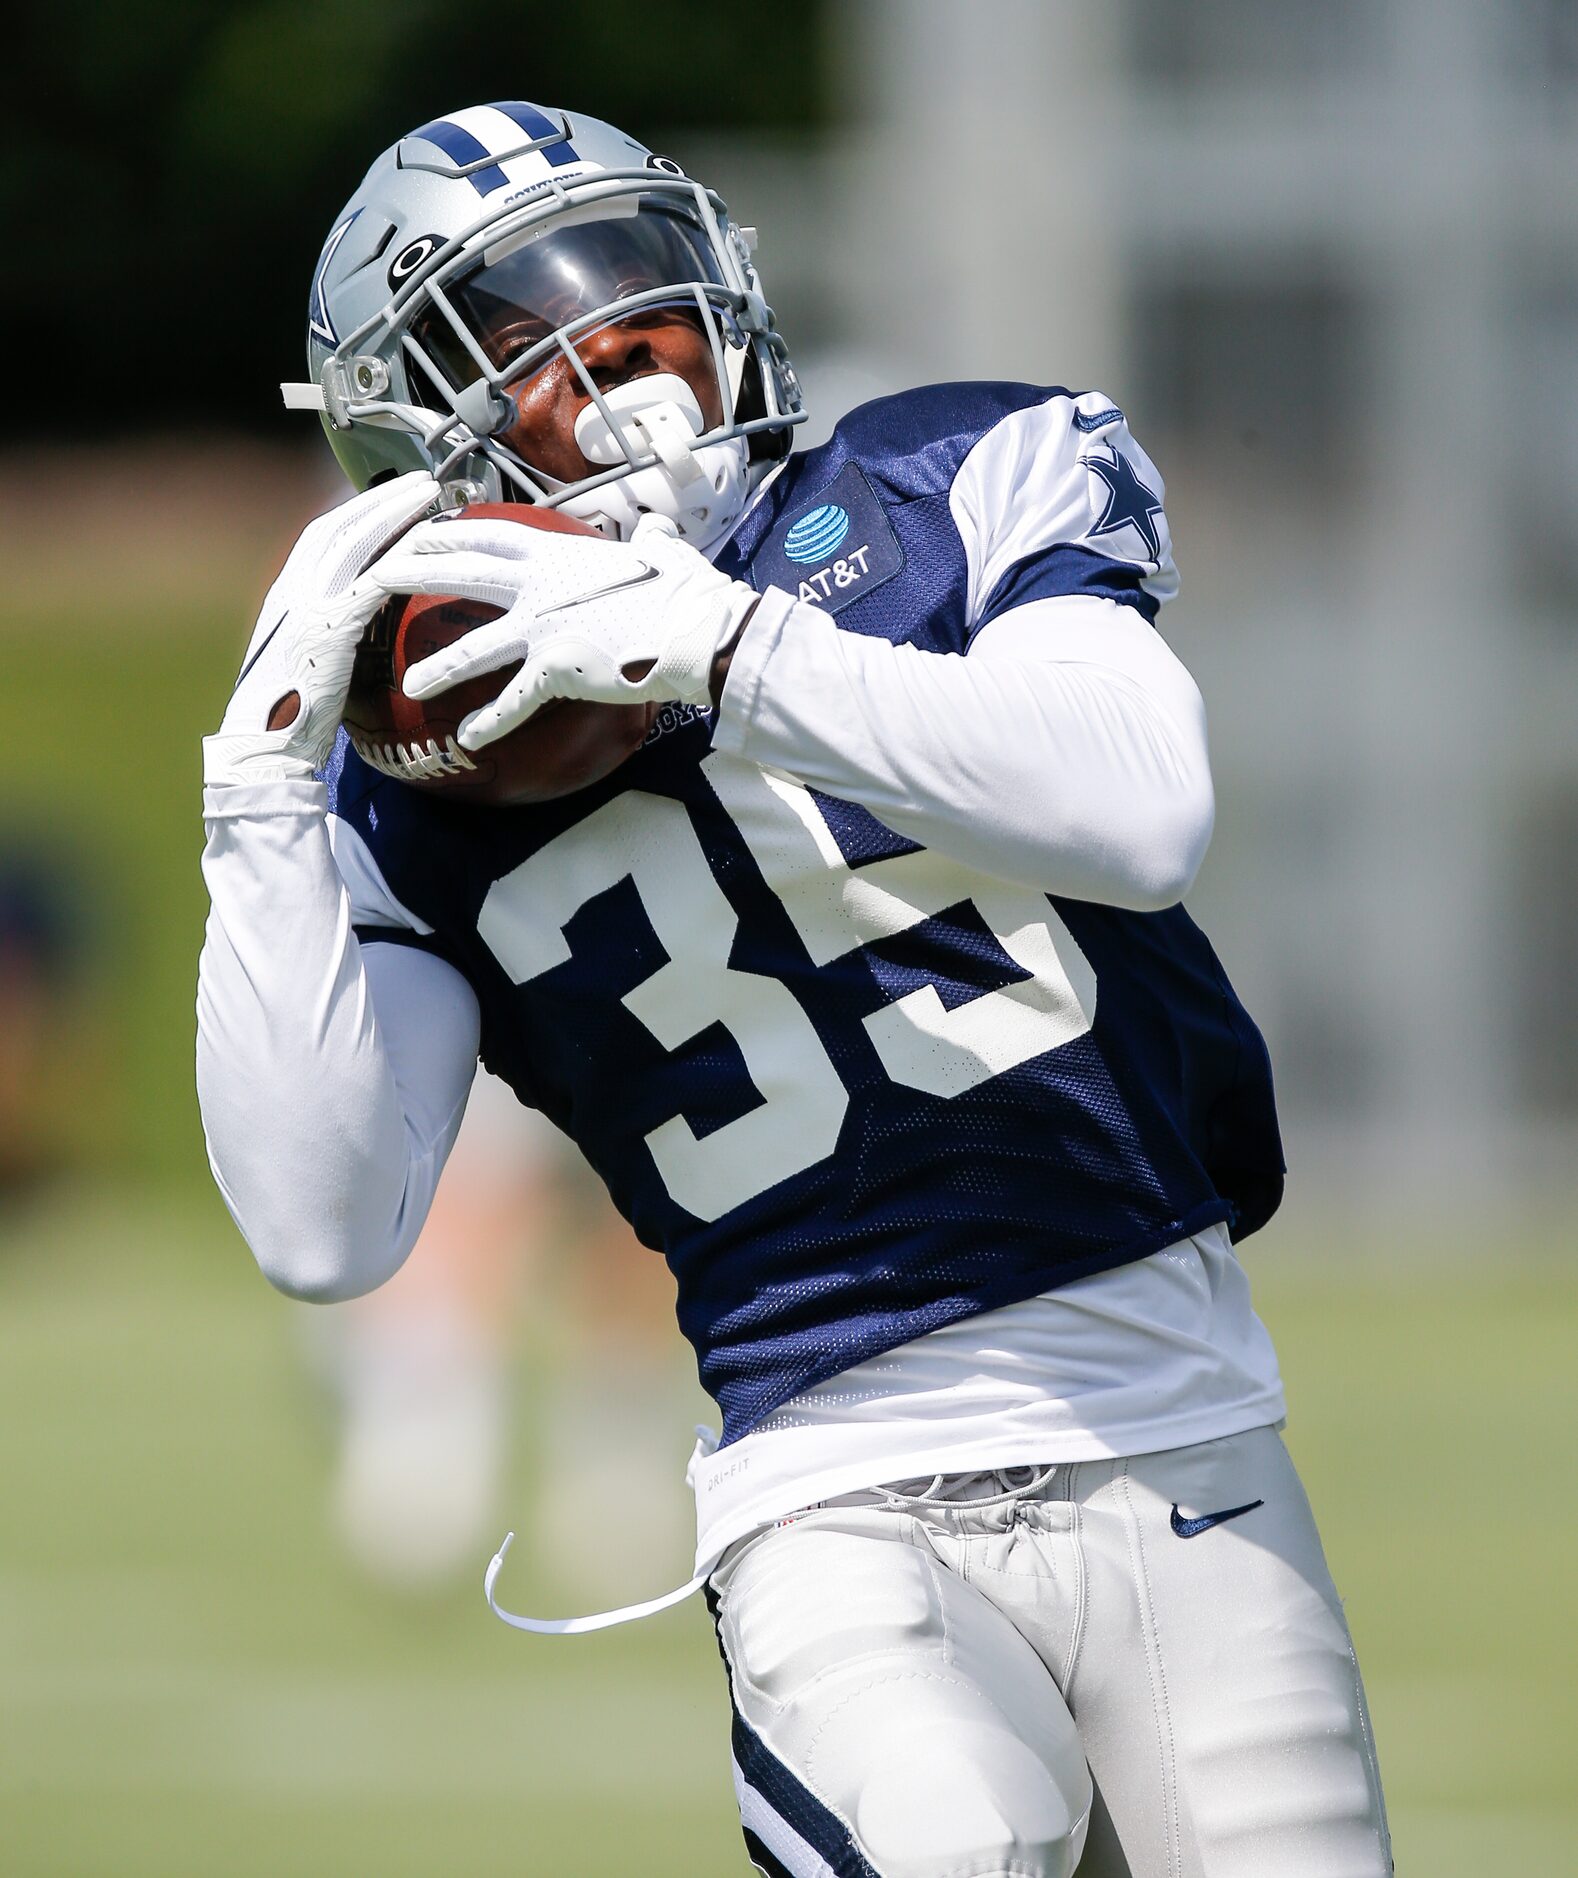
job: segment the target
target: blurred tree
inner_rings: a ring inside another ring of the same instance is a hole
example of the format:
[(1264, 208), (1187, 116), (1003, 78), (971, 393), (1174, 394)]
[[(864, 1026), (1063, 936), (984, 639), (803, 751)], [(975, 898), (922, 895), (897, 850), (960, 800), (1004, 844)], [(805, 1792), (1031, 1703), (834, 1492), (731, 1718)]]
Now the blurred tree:
[(278, 379), (299, 372), (305, 291), (323, 234), (373, 156), (411, 127), (458, 105), (512, 95), (582, 108), (683, 155), (686, 132), (814, 130), (828, 109), (818, 56), (823, 0), (794, 9), (794, 35), (806, 58), (791, 82), (759, 83), (763, 29), (753, 9), (721, 0), (604, 0), (595, 8), (521, 0), (480, 13), (426, 0), (159, 0), (142, 8), (83, 0), (55, 15), (31, 10), (13, 30), (8, 84), (11, 133), (0, 156), (0, 212), (26, 265), (12, 269), (3, 305), (12, 424), (66, 441), (92, 408), (92, 436), (203, 424), (277, 429)]

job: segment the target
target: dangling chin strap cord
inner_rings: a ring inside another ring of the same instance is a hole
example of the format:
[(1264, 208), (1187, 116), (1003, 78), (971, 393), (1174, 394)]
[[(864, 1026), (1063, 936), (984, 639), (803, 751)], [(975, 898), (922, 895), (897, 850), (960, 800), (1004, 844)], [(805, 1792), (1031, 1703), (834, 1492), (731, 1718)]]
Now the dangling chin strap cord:
[[(516, 1534), (508, 1532), (486, 1570), (484, 1584), (485, 1598), (494, 1615), (513, 1628), (541, 1635), (570, 1635), (583, 1634), (642, 1619), (686, 1600), (704, 1584), (716, 1566), (720, 1555), (707, 1559), (687, 1583), (661, 1596), (607, 1612), (558, 1619), (540, 1618), (509, 1612), (498, 1603), (495, 1594), (496, 1584)], [(717, 1436), (709, 1429), (698, 1427), (698, 1455), (711, 1452), (717, 1445)]]
[(484, 1587), (487, 1601), (494, 1614), (505, 1623), (517, 1629), (543, 1635), (568, 1635), (583, 1634), (641, 1619), (682, 1602), (702, 1586), (717, 1563), (716, 1559), (707, 1561), (706, 1566), (681, 1587), (649, 1600), (603, 1613), (557, 1619), (539, 1618), (509, 1612), (498, 1603), (495, 1596), (496, 1582), (515, 1536), (512, 1531), (505, 1538), (487, 1568)]

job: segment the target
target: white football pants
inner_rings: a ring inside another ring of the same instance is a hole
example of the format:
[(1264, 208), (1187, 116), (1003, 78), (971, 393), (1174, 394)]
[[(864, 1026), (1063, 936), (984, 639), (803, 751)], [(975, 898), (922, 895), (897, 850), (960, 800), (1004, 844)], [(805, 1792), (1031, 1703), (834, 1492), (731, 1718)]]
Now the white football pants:
[(713, 1574), (712, 1600), (733, 1697), (735, 1774), (748, 1850), (768, 1878), (1060, 1878), (1079, 1868), (1081, 1878), (1383, 1878), (1393, 1869), (1375, 1753), (1353, 1648), (1304, 1493), (1276, 1430), (1264, 1428), (1190, 1448), (1062, 1466), (1023, 1486), (1026, 1470), (943, 1483), (941, 1494), (987, 1493), (986, 1498), (906, 1497), (880, 1490), (827, 1503), (737, 1543)]

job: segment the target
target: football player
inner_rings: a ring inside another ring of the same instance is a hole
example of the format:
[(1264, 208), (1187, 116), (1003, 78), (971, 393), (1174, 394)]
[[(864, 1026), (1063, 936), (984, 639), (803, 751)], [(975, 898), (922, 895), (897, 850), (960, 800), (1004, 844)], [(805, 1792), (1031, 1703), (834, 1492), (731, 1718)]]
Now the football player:
[[(1345, 1619), (1279, 1428), (1285, 1410), (1275, 1358), (1233, 1251), (1278, 1205), (1283, 1167), (1265, 1046), (1182, 904), (1209, 841), (1213, 809), (1201, 698), (1154, 625), (1177, 586), (1160, 477), (1107, 394), (1018, 384), (948, 383), (865, 405), (816, 450), (790, 451), (802, 395), (754, 267), (752, 234), (672, 162), (592, 118), (510, 100), (436, 118), (380, 157), (332, 227), (310, 291), (309, 380), (286, 399), (317, 410), (359, 496), (309, 527), (268, 598), (223, 727), (205, 746), (210, 921), (200, 980), (199, 1088), (215, 1176), (267, 1276), (297, 1297), (336, 1299), (380, 1284), (413, 1244), (480, 1058), (576, 1141), (644, 1242), (665, 1257), (723, 1436), (693, 1460), (699, 1553), (730, 1682), (735, 1783), (750, 1856), (762, 1873), (870, 1878), (1381, 1874), (1391, 1865), (1376, 1760)], [(408, 674), (414, 697), (518, 665), (459, 738), (475, 752), (555, 698), (663, 704), (646, 744), (602, 782), (533, 808), (470, 809), (371, 770), (336, 736), (357, 637), (387, 593), (461, 593), (504, 611)], [(606, 540), (465, 517), (476, 497), (552, 505), (595, 524)]]

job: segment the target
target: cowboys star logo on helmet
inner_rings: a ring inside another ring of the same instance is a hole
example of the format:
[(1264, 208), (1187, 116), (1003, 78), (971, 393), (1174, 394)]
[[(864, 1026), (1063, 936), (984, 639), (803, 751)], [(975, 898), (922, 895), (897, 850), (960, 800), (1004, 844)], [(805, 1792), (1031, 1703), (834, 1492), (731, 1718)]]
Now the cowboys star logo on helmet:
[[(378, 159), (336, 220), (313, 281), (308, 333), (310, 384), (283, 386), (287, 405), (321, 411), (334, 453), (356, 487), (422, 467), (485, 498), (556, 506), (620, 538), (648, 511), (671, 518), (683, 537), (705, 551), (737, 521), (752, 488), (787, 451), (790, 431), (805, 415), (798, 384), (751, 258), (751, 232), (735, 225), (719, 197), (609, 124), (515, 100), (461, 109), (416, 129)], [(697, 322), (710, 351), (721, 420), (709, 424), (693, 387), (673, 373), (648, 372), (611, 387), (598, 385), (576, 346), (606, 327), (662, 306)], [(594, 473), (566, 483), (510, 442), (516, 400), (545, 366), (565, 358), (589, 398), (575, 425), (575, 440)]]

